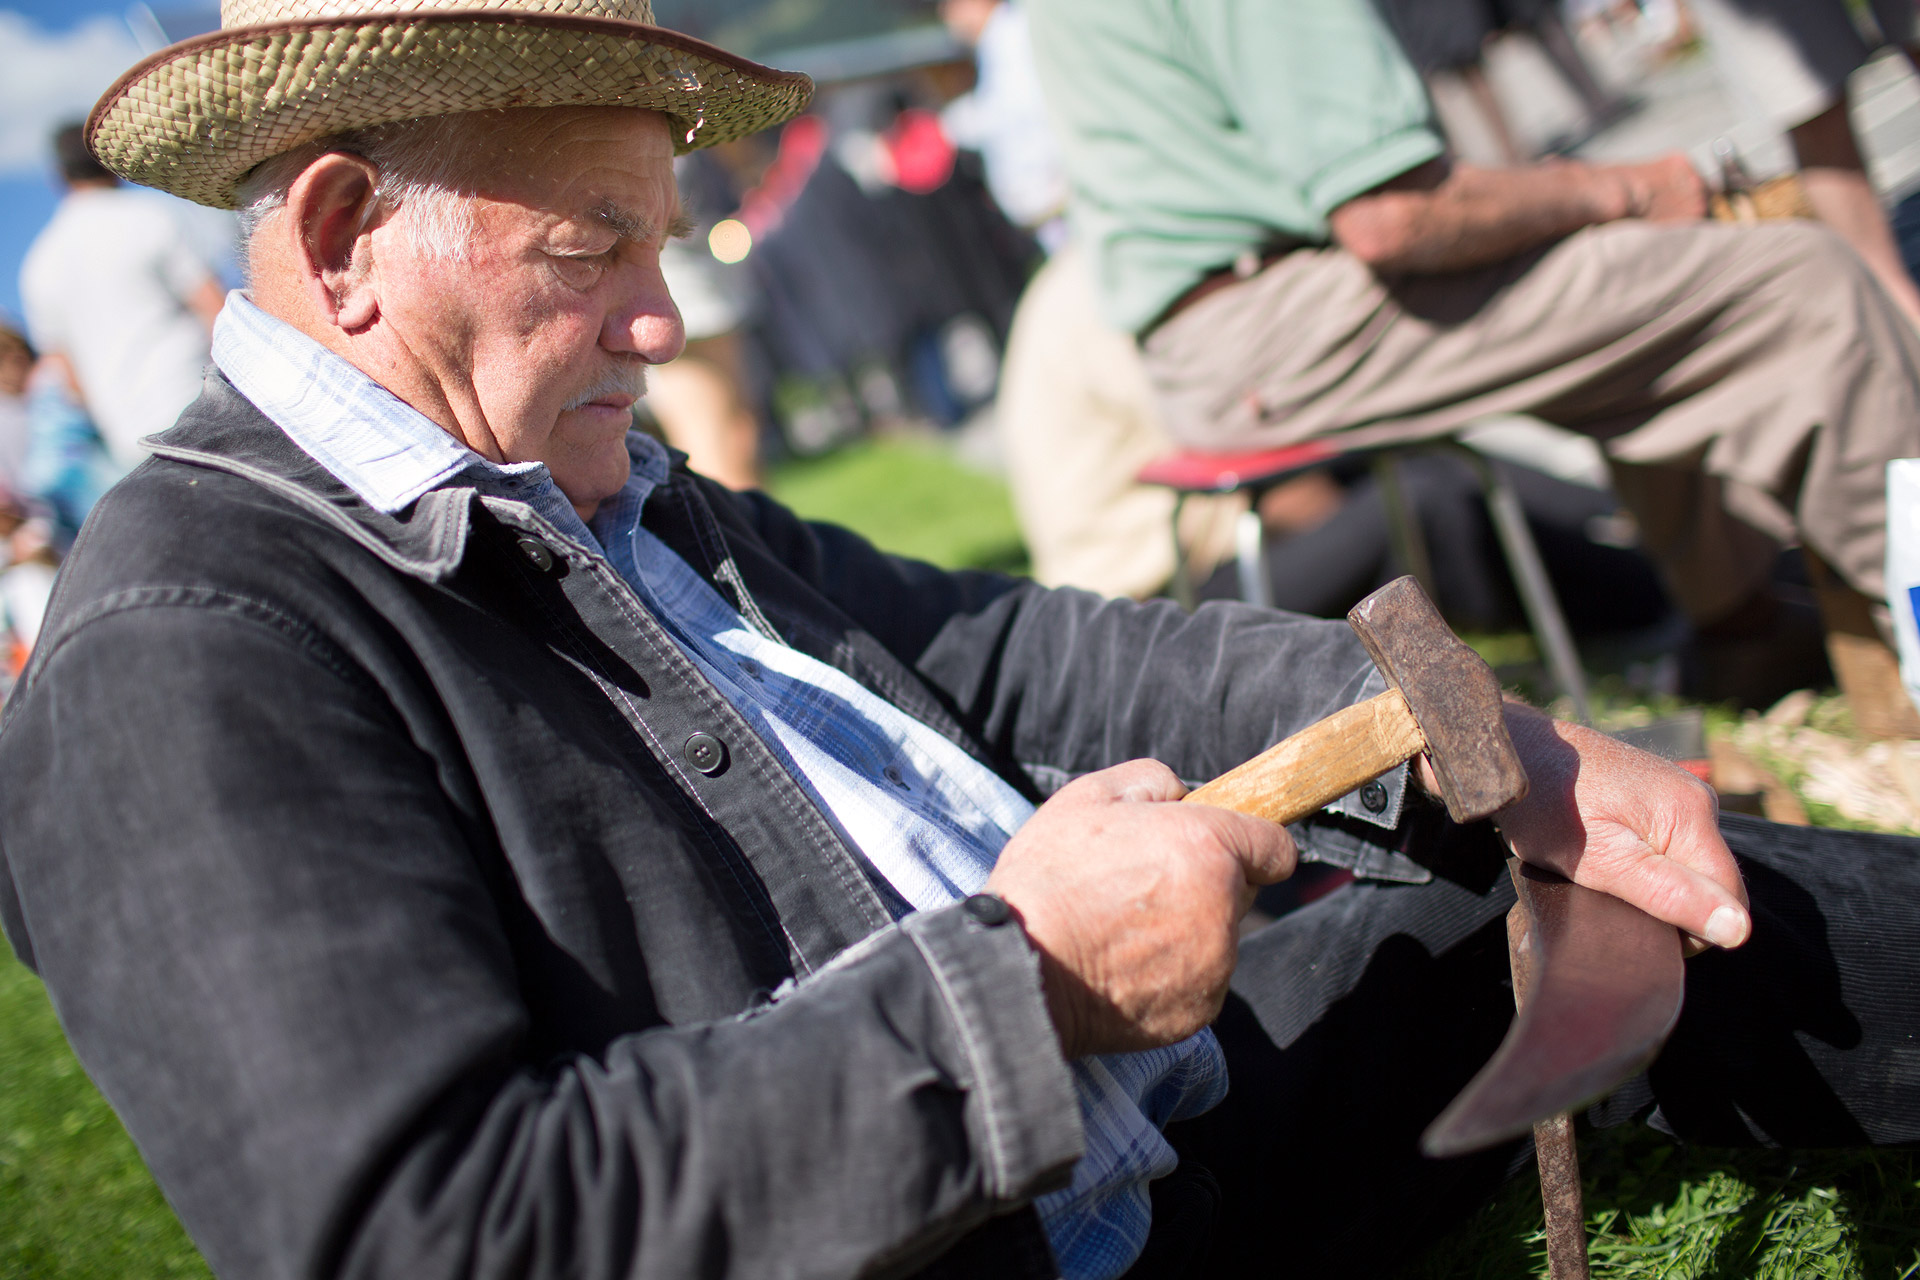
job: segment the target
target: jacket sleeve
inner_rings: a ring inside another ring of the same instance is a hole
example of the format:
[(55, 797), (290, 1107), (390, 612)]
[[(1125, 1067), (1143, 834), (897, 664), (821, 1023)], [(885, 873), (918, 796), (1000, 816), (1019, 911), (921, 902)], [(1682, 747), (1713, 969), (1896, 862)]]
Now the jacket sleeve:
[(1080, 1150), (1079, 1110), (1039, 994), (1036, 962), (1016, 927), (986, 928), (958, 909), (928, 913), (879, 934), (769, 1004), (732, 1020), (625, 1034), (596, 1054), (537, 1059), (501, 913), (513, 892), (450, 808), (430, 760), (370, 677), (268, 607), (162, 593), (139, 607), (105, 611), (47, 646), (0, 734), (0, 850), (5, 924), (17, 950), (42, 973), (75, 1051), (121, 1116), (206, 1258), (223, 1277), (843, 1276), (899, 1273), (1063, 1179)]

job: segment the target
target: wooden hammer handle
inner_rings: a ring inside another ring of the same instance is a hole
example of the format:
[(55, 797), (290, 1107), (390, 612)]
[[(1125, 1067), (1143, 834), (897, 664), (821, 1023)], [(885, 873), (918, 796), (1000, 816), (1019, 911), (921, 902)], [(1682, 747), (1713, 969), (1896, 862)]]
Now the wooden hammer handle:
[(1425, 749), (1425, 739), (1400, 691), (1391, 689), (1373, 699), (1344, 709), (1292, 735), (1267, 751), (1189, 793), (1184, 800), (1220, 807), (1287, 824), (1307, 816)]

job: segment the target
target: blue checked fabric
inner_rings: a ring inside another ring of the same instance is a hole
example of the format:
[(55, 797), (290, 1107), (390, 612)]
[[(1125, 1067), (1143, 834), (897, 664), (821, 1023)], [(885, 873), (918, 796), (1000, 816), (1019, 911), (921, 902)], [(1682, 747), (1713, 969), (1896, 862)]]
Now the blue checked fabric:
[[(216, 325), (212, 357), (231, 382), (299, 445), (371, 506), (395, 513), (431, 489), (459, 480), (526, 503), (562, 533), (605, 557), (696, 664), (784, 761), (820, 810), (869, 861), (902, 913), (947, 905), (981, 888), (1001, 848), (1032, 812), (1032, 806), (998, 776), (938, 734), (835, 670), (756, 631), (708, 584), (639, 522), (646, 498), (668, 478), (665, 448), (639, 432), (628, 437), (633, 470), (626, 486), (583, 524), (540, 462), (498, 465), (479, 456), (340, 358), (234, 293)], [(1069, 1186), (1036, 1202), (1066, 1280), (1109, 1280), (1136, 1259), (1150, 1227), (1147, 1183), (1172, 1171), (1178, 1159), (1159, 1131), (1165, 1123), (1204, 1112), (1225, 1097), (1225, 1059), (1210, 1031), (1154, 1051), (1083, 1059), (1072, 1064), (1084, 1123), (1086, 1150)]]

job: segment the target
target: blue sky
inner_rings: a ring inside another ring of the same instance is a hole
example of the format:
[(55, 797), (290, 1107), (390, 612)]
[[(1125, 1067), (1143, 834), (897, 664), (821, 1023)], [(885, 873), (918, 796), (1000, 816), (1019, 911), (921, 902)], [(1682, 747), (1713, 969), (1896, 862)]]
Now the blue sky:
[[(147, 13), (136, 13), (131, 23), (126, 0), (8, 0), (0, 5), (0, 310), (16, 320), (19, 315), (18, 274), (20, 262), (34, 235), (50, 216), (59, 197), (51, 176), (47, 137), (60, 122), (83, 117), (101, 92), (147, 51), (135, 34), (134, 21), (150, 32)], [(190, 6), (157, 0), (161, 26), (177, 28), (193, 20), (177, 11)], [(219, 227), (180, 202), (169, 202), (180, 206), (197, 233), (219, 240)]]

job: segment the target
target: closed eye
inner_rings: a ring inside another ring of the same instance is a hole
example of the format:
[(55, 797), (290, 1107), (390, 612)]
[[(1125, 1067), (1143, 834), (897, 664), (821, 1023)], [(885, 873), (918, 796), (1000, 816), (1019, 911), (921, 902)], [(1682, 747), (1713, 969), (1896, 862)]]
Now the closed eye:
[(584, 291), (595, 286), (618, 258), (620, 245), (616, 245), (606, 250), (596, 252), (548, 250), (546, 255), (557, 277), (567, 287)]

